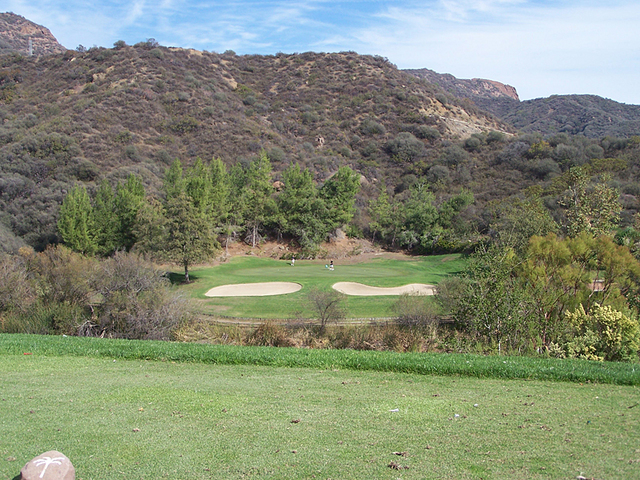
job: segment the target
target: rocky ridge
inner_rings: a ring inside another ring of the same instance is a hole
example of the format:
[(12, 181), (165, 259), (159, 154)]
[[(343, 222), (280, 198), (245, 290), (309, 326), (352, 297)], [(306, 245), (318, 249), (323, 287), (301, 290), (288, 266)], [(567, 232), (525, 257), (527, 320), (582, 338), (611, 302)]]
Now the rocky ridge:
[[(6, 13), (0, 13), (0, 53), (4, 53), (12, 51), (25, 55), (31, 54), (37, 56), (64, 53), (67, 49), (61, 45), (47, 28), (32, 22), (19, 15), (10, 12)], [(31, 53), (29, 42), (31, 39)]]

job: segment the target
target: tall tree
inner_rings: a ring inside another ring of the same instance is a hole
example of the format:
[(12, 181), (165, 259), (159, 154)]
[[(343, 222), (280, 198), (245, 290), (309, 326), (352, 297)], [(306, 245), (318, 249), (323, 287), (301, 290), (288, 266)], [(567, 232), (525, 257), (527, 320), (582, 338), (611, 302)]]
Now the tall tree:
[(211, 162), (209, 175), (211, 187), (210, 193), (211, 217), (215, 225), (219, 227), (225, 223), (229, 212), (230, 205), (229, 192), (230, 194), (229, 176), (226, 167), (220, 158), (214, 157)]
[(524, 346), (532, 338), (531, 321), (533, 310), (525, 284), (513, 273), (519, 261), (511, 248), (492, 245), (475, 253), (472, 257), (468, 269), (460, 279), (451, 279), (438, 288), (438, 300), (443, 304), (448, 305), (454, 318), (468, 327), (470, 331), (479, 336), (494, 341), (500, 353), (505, 346), (514, 349)]
[(215, 253), (218, 245), (211, 230), (211, 226), (204, 216), (200, 213), (186, 194), (178, 196), (167, 201), (166, 214), (167, 218), (165, 251), (171, 260), (183, 266), (185, 275), (185, 282), (189, 282), (189, 269), (193, 264), (207, 260)]
[(172, 164), (170, 168), (166, 169), (164, 178), (163, 187), (166, 201), (179, 196), (185, 191), (185, 183), (182, 165), (178, 158)]
[(200, 215), (209, 218), (211, 217), (212, 207), (211, 203), (212, 189), (210, 170), (204, 164), (200, 158), (197, 158), (194, 166), (187, 171), (184, 180), (184, 190), (191, 200), (192, 205), (196, 208)]
[(258, 158), (251, 163), (246, 173), (245, 179), (245, 183), (242, 196), (245, 203), (245, 220), (249, 229), (252, 247), (255, 247), (258, 240), (258, 231), (262, 224), (267, 220), (269, 213), (275, 211), (275, 203), (271, 197), (273, 190), (271, 179), (272, 171), (269, 159), (265, 150), (261, 150)]
[(497, 243), (514, 248), (518, 254), (523, 254), (528, 247), (529, 239), (533, 236), (545, 236), (550, 233), (557, 233), (559, 227), (543, 204), (538, 192), (532, 191), (525, 198), (515, 197), (506, 200), (495, 206), (492, 210), (495, 219), (491, 225)]
[(97, 245), (97, 253), (104, 256), (112, 254), (117, 248), (118, 224), (118, 218), (115, 209), (115, 201), (113, 189), (106, 179), (101, 182), (94, 198), (93, 205), (95, 229), (95, 233)]
[(409, 196), (403, 207), (404, 213), (404, 225), (399, 239), (400, 245), (412, 249), (417, 245), (428, 243), (430, 239), (440, 234), (442, 229), (437, 224), (439, 215), (437, 209), (433, 203), (435, 199), (433, 194), (429, 191), (424, 183), (417, 183), (411, 189)]
[(347, 166), (343, 166), (339, 168), (338, 172), (326, 181), (320, 190), (320, 196), (324, 201), (327, 208), (326, 221), (330, 231), (350, 222), (355, 211), (355, 197), (360, 189), (359, 176), (352, 169)]
[(85, 254), (93, 254), (97, 249), (93, 211), (88, 193), (84, 187), (79, 186), (75, 186), (64, 198), (60, 211), (60, 216), (58, 222), (58, 230), (65, 245), (77, 252)]
[(114, 202), (115, 211), (118, 219), (117, 248), (123, 248), (129, 251), (136, 242), (135, 232), (138, 212), (143, 203), (145, 195), (145, 191), (140, 178), (132, 174), (130, 174), (124, 183), (119, 183), (117, 187)]
[(382, 180), (380, 187), (380, 191), (377, 198), (369, 202), (368, 212), (371, 219), (369, 226), (372, 237), (372, 241), (375, 241), (376, 234), (379, 232), (383, 239), (385, 238), (390, 229), (393, 224), (393, 208), (386, 188), (386, 184)]
[(323, 200), (318, 197), (318, 191), (313, 181), (311, 172), (307, 169), (301, 170), (298, 164), (291, 164), (283, 173), (284, 186), (278, 198), (278, 203), (280, 215), (280, 224), (283, 231), (294, 236), (303, 248), (312, 247), (323, 241), (328, 232), (328, 227), (323, 221), (325, 216), (326, 208)]

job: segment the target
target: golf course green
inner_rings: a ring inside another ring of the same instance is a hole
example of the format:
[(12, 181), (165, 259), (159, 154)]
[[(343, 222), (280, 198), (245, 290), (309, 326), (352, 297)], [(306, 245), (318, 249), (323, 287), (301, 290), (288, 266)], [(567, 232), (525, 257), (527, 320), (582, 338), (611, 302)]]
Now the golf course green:
[[(307, 296), (311, 289), (331, 290), (334, 284), (340, 282), (356, 282), (375, 287), (397, 287), (414, 283), (420, 283), (436, 285), (448, 276), (459, 274), (465, 268), (466, 260), (460, 255), (446, 255), (422, 257), (410, 257), (390, 258), (383, 255), (358, 262), (352, 258), (336, 262), (333, 270), (328, 268), (329, 260), (297, 260), (294, 267), (290, 261), (251, 257), (232, 257), (229, 261), (215, 266), (193, 269), (191, 274), (192, 284), (180, 286), (199, 303), (201, 313), (227, 317), (293, 320), (313, 318), (314, 314)], [(293, 282), (303, 286), (298, 292), (282, 295), (254, 297), (209, 297), (205, 295), (211, 288), (226, 285), (265, 282)], [(397, 300), (397, 295), (383, 296), (346, 296), (343, 303), (348, 319), (386, 318), (393, 315), (392, 307)]]

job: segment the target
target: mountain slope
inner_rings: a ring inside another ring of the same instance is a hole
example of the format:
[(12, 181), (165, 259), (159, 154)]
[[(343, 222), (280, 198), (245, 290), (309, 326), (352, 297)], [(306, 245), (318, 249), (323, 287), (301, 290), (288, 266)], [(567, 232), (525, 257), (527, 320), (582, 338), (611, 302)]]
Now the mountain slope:
[(518, 104), (513, 104), (498, 117), (524, 132), (538, 132), (544, 134), (560, 133), (579, 134), (592, 138), (597, 138), (606, 136), (629, 137), (635, 135), (640, 135), (640, 106), (623, 104), (612, 100), (593, 95), (555, 95), (550, 97), (525, 101)]
[(441, 87), (448, 92), (458, 97), (469, 99), (481, 109), (491, 113), (501, 120), (526, 133), (539, 133), (546, 135), (561, 133), (585, 135), (590, 138), (598, 138), (606, 136), (615, 136), (628, 137), (640, 134), (640, 106), (624, 104), (593, 95), (555, 95), (550, 97), (524, 101), (520, 101), (514, 88), (497, 82), (479, 79), (462, 80), (448, 74), (440, 74), (428, 69), (405, 70), (405, 71)]
[(245, 161), (265, 147), (277, 172), (293, 161), (311, 169), (320, 183), (346, 163), (369, 179), (398, 176), (414, 163), (439, 157), (442, 142), (489, 130), (510, 131), (509, 127), (469, 105), (451, 98), (444, 103), (437, 99), (441, 89), (400, 71), (381, 57), (361, 56), (354, 53), (262, 56), (240, 56), (161, 47), (148, 41), (134, 46), (119, 45), (113, 49), (93, 48), (86, 52), (73, 51), (35, 58), (12, 54), (0, 56), (0, 170), (0, 221), (37, 248), (55, 240), (55, 223), (59, 206), (69, 187), (79, 180), (91, 188), (103, 177), (114, 183), (132, 173), (142, 176), (151, 194), (159, 188), (165, 168), (177, 157), (188, 166), (198, 158), (221, 157), (227, 165)]

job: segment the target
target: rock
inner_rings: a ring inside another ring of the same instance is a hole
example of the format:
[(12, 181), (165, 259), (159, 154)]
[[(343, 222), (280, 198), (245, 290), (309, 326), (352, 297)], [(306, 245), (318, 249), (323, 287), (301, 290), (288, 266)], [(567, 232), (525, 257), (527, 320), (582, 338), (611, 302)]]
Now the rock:
[(342, 240), (346, 239), (346, 234), (339, 228), (335, 230), (335, 236), (337, 240)]
[(75, 480), (75, 469), (69, 459), (63, 454), (55, 450), (46, 452), (34, 458), (23, 467), (20, 473), (20, 480)]

